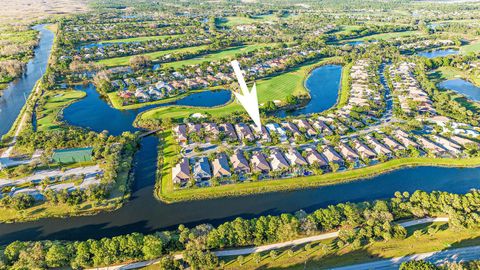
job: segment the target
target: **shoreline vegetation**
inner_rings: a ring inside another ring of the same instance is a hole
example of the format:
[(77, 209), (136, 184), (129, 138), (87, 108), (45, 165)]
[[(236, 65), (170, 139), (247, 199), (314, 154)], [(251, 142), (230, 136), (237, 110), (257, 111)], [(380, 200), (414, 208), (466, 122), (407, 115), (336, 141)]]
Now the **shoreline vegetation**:
[(163, 202), (168, 203), (218, 198), (234, 196), (244, 196), (272, 192), (297, 190), (344, 183), (356, 181), (368, 180), (376, 176), (404, 168), (413, 167), (433, 166), (438, 167), (472, 168), (480, 166), (480, 157), (464, 159), (446, 158), (428, 158), (424, 157), (416, 158), (406, 158), (396, 159), (366, 167), (350, 170), (313, 176), (289, 178), (247, 182), (203, 188), (192, 188), (176, 190), (173, 185), (171, 173), (174, 163), (175, 156), (178, 150), (170, 130), (160, 134), (159, 152), (159, 156), (157, 171), (157, 179), (155, 187), (155, 197)]

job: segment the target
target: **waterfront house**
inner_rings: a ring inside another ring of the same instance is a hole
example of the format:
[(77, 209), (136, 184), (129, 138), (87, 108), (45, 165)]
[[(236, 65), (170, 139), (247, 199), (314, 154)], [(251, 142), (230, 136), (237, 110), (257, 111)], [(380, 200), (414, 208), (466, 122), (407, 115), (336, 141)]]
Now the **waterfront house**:
[(176, 166), (172, 168), (172, 179), (175, 184), (178, 184), (182, 185), (186, 183), (190, 179), (190, 175), (189, 162), (187, 158), (182, 158), (178, 164), (176, 164)]
[(480, 146), (480, 143), (476, 142), (473, 141), (466, 138), (454, 135), (450, 139), (454, 142), (463, 146), (470, 145), (468, 144), (472, 145), (476, 144), (476, 145)]
[(271, 169), (269, 164), (266, 159), (263, 153), (259, 152), (257, 152), (253, 154), (251, 160), (252, 170), (256, 172), (264, 173), (268, 173)]
[(440, 136), (436, 135), (433, 135), (431, 136), (433, 140), (446, 149), (452, 154), (457, 155), (461, 153), (462, 151), (462, 146), (452, 141)]
[(290, 149), (286, 152), (285, 156), (291, 167), (292, 166), (303, 166), (308, 165), (308, 164), (304, 157), (294, 148), (288, 148)]
[(309, 137), (313, 137), (317, 135), (318, 134), (315, 130), (306, 119), (297, 119), (292, 121), (298, 126), (299, 130), (305, 130), (306, 135)]
[(442, 156), (446, 154), (447, 154), (447, 150), (444, 148), (436, 144), (428, 139), (424, 137), (419, 135), (420, 136), (416, 136), (416, 138), (419, 143), (423, 149), (428, 150), (428, 151), (436, 156)]
[(334, 150), (332, 146), (328, 145), (323, 148), (323, 153), (322, 151), (323, 157), (324, 155), (326, 159), (329, 164), (332, 163), (338, 164), (338, 165), (342, 166), (344, 165), (344, 161), (340, 154), (339, 154)]
[(285, 130), (276, 123), (269, 123), (265, 125), (265, 126), (270, 134), (275, 133), (278, 135), (280, 141), (283, 142), (287, 141), (288, 140), (288, 136), (287, 138), (286, 134)]
[(359, 156), (347, 143), (341, 142), (340, 142), (338, 146), (338, 147), (343, 158), (344, 159), (349, 162), (356, 162), (359, 160)]
[(224, 153), (220, 153), (217, 157), (212, 163), (213, 169), (213, 177), (227, 177), (231, 176), (230, 169), (228, 162), (227, 157)]
[(283, 154), (280, 150), (276, 149), (275, 149), (273, 150), (272, 150), (269, 158), (271, 159), (270, 164), (273, 171), (276, 171), (289, 168), (289, 164), (285, 158)]
[(210, 164), (209, 163), (208, 159), (205, 157), (201, 157), (195, 162), (193, 170), (193, 175), (196, 181), (208, 180), (212, 177)]
[(392, 138), (388, 136), (385, 136), (383, 139), (383, 141), (387, 147), (388, 147), (394, 151), (394, 152), (402, 150), (405, 150), (405, 147)]
[(309, 148), (305, 149), (306, 154), (306, 158), (307, 162), (311, 165), (317, 165), (321, 168), (324, 169), (328, 167), (328, 163), (326, 159), (316, 150), (312, 148)]
[(232, 156), (230, 156), (230, 161), (232, 164), (233, 169), (234, 173), (238, 174), (240, 173), (241, 174), (250, 173), (250, 167), (248, 163), (248, 162), (243, 154), (243, 152), (239, 150), (236, 150)]
[(188, 139), (186, 125), (182, 124), (175, 126), (173, 129), (176, 139), (178, 142), (183, 144), (188, 142)]
[(378, 155), (384, 155), (388, 157), (392, 157), (393, 155), (392, 151), (384, 145), (377, 140), (377, 139), (370, 135), (367, 135), (366, 138), (367, 142), (374, 148), (372, 148), (377, 154)]
[(399, 129), (393, 132), (396, 139), (406, 147), (413, 147), (417, 149), (420, 149), (420, 145), (411, 139), (410, 139), (408, 134), (404, 131)]
[(356, 138), (352, 140), (352, 142), (357, 152), (362, 158), (363, 159), (369, 159), (369, 160), (377, 158), (376, 157), (376, 153), (366, 145), (358, 139)]

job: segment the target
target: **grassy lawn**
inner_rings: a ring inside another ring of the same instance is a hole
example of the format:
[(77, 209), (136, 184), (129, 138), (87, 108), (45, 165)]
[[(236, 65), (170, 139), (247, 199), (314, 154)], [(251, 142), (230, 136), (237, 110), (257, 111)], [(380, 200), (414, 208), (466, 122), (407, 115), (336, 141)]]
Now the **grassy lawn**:
[(342, 40), (345, 41), (358, 41), (377, 40), (386, 40), (395, 38), (408, 36), (413, 35), (419, 36), (424, 35), (424, 34), (418, 31), (404, 31), (402, 32), (395, 32), (385, 33), (370, 35), (354, 39)]
[(408, 166), (430, 166), (461, 167), (471, 167), (480, 165), (480, 157), (467, 159), (439, 158), (408, 158), (396, 159), (364, 168), (314, 176), (252, 182), (240, 183), (204, 188), (191, 188), (174, 190), (171, 172), (179, 152), (179, 149), (170, 130), (161, 134), (162, 141), (159, 155), (164, 158), (163, 168), (160, 168), (161, 176), (161, 185), (157, 185), (156, 195), (163, 201), (170, 202), (203, 199), (218, 197), (237, 196), (259, 193), (293, 190), (297, 189), (328, 185), (352, 181), (362, 178), (368, 178), (397, 169)]
[(274, 15), (263, 15), (265, 16), (260, 16), (250, 17), (252, 18), (246, 17), (234, 16), (226, 17), (226, 21), (221, 22), (220, 25), (229, 27), (246, 24), (250, 24), (260, 22), (273, 21), (277, 19), (279, 19)]
[[(207, 45), (201, 45), (203, 46), (189, 47), (177, 49), (167, 50), (158, 51), (149, 53), (141, 54), (149, 57), (153, 60), (157, 59), (158, 58), (167, 54), (178, 52), (194, 52), (208, 48), (207, 47)], [(129, 56), (119, 57), (104, 59), (97, 61), (98, 64), (105, 65), (106, 67), (110, 67), (123, 66), (128, 65), (130, 59), (133, 55)]]
[(138, 37), (122, 39), (106, 40), (98, 42), (98, 44), (113, 43), (123, 43), (140, 42), (154, 40), (162, 40), (169, 37), (179, 37), (183, 35), (162, 35), (160, 36), (152, 36)]
[(50, 130), (59, 128), (60, 123), (57, 120), (57, 116), (60, 110), (77, 100), (86, 96), (86, 93), (82, 91), (68, 90), (63, 91), (54, 91), (48, 92), (43, 96), (46, 100), (46, 104), (43, 106), (43, 110), (37, 113), (37, 130), (40, 131)]
[(477, 85), (480, 85), (480, 78), (477, 78), (460, 69), (454, 67), (450, 67), (446, 66), (448, 67), (441, 67), (433, 71), (428, 74), (429, 78), (430, 79), (436, 83), (439, 83), (445, 80), (455, 79), (462, 78), (468, 80), (473, 83)]
[[(258, 80), (256, 83), (259, 103), (264, 103), (268, 101), (279, 100), (285, 100), (286, 97), (290, 95), (296, 95), (309, 93), (304, 86), (304, 82), (311, 70), (319, 65), (330, 63), (336, 59), (331, 58), (327, 58), (312, 64), (301, 66), (293, 69), (288, 72), (269, 78)], [(237, 102), (233, 102), (226, 105), (213, 108), (196, 108), (173, 106), (157, 108), (145, 112), (137, 116), (145, 119), (152, 118), (168, 118), (177, 119), (187, 117), (192, 114), (198, 112), (206, 112), (218, 117), (230, 114), (243, 109)], [(249, 83), (249, 87), (253, 86)]]
[(186, 60), (167, 63), (162, 65), (162, 66), (166, 67), (170, 67), (177, 68), (188, 65), (192, 65), (199, 64), (206, 61), (214, 61), (223, 59), (227, 58), (231, 58), (237, 54), (250, 52), (254, 50), (268, 46), (271, 46), (275, 44), (255, 44), (251, 45), (246, 45), (234, 47), (229, 48), (215, 53), (207, 54), (203, 56)]
[[(324, 241), (313, 244), (311, 250), (305, 252), (304, 245), (290, 248), (294, 251), (293, 256), (289, 256), (286, 249), (280, 250), (278, 257), (274, 260), (269, 256), (268, 252), (261, 253), (263, 259), (258, 263), (253, 260), (253, 255), (245, 256), (243, 265), (239, 265), (235, 257), (224, 258), (226, 269), (289, 269), (293, 270), (314, 269), (324, 269), (391, 258), (409, 255), (417, 253), (422, 253), (443, 250), (449, 248), (454, 248), (477, 245), (480, 244), (480, 231), (470, 230), (463, 230), (459, 231), (450, 229), (446, 223), (433, 223), (420, 225), (408, 228), (408, 234), (406, 239), (400, 240), (393, 239), (389, 241), (372, 243), (358, 250), (353, 250), (349, 247), (339, 249), (334, 246), (334, 239)], [(318, 243), (326, 244), (331, 249), (326, 252), (319, 247)], [(417, 230), (421, 230), (423, 234), (417, 238), (412, 233)], [(437, 231), (431, 235), (427, 233), (428, 228), (432, 228)]]
[(465, 54), (469, 53), (473, 53), (480, 52), (480, 40), (477, 40), (467, 45), (462, 46), (460, 47), (460, 51)]

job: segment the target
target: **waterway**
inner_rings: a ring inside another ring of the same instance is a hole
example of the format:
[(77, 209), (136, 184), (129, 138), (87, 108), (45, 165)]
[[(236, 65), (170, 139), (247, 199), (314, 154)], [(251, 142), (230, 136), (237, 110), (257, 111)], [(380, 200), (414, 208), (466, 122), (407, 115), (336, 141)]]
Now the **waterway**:
[[(258, 194), (240, 197), (221, 198), (166, 204), (155, 199), (153, 193), (155, 179), (158, 139), (153, 136), (142, 139), (140, 151), (135, 155), (135, 166), (131, 200), (118, 210), (110, 212), (103, 212), (93, 216), (62, 218), (47, 218), (36, 221), (14, 224), (0, 224), (0, 245), (16, 240), (62, 239), (69, 240), (79, 240), (106, 237), (135, 232), (149, 233), (159, 230), (176, 228), (180, 224), (191, 226), (202, 223), (218, 224), (239, 217), (249, 218), (261, 215), (293, 212), (302, 209), (309, 211), (332, 204), (349, 201), (356, 202), (391, 197), (395, 191), (407, 191), (412, 192), (418, 189), (427, 191), (438, 190), (459, 193), (463, 193), (480, 186), (480, 168), (461, 169), (457, 168), (421, 167), (402, 169), (366, 180), (295, 191)], [(90, 84), (82, 89), (87, 92), (87, 97), (73, 104), (64, 110), (64, 120), (71, 124), (99, 131), (107, 130), (112, 134), (119, 134), (124, 131), (135, 131), (131, 124), (137, 114), (152, 107), (128, 111), (119, 111), (112, 108), (102, 99)], [(318, 80), (316, 85), (307, 83), (312, 97), (316, 91), (327, 91), (319, 85), (338, 81), (341, 69), (337, 66), (331, 66), (318, 73), (319, 78), (310, 76), (309, 80)], [(223, 94), (216, 98), (214, 93), (206, 92), (206, 96), (200, 95), (180, 100), (177, 104), (192, 105), (213, 106), (224, 103)], [(326, 103), (317, 106), (317, 110), (324, 110), (335, 103)], [(338, 83), (332, 83), (331, 91), (338, 94)], [(324, 72), (331, 72), (329, 76), (323, 76)]]
[(40, 38), (38, 46), (34, 50), (34, 58), (27, 63), (25, 74), (11, 83), (2, 93), (3, 94), (0, 98), (0, 137), (7, 133), (11, 127), (25, 103), (28, 96), (31, 92), (35, 84), (41, 77), (45, 71), (52, 46), (54, 38), (54, 34), (43, 25), (37, 25), (32, 28), (39, 31)]
[(439, 87), (452, 90), (464, 95), (468, 98), (474, 101), (479, 102), (480, 102), (480, 87), (477, 86), (463, 79), (450, 79), (452, 80), (447, 80), (442, 82), (438, 84)]

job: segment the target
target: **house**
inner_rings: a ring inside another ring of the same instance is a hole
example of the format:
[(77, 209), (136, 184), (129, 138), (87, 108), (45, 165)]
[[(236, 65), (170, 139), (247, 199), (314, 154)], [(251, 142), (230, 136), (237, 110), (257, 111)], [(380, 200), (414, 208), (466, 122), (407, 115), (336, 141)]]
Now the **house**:
[(191, 123), (187, 123), (187, 128), (189, 133), (195, 133), (199, 134), (201, 131), (202, 125), (200, 124)]
[(466, 138), (454, 135), (450, 139), (454, 142), (463, 146), (470, 145), (468, 144), (473, 144), (480, 145), (480, 143), (476, 142), (473, 141)]
[(347, 144), (343, 142), (340, 142), (338, 146), (340, 153), (343, 158), (344, 159), (349, 162), (357, 162), (359, 159), (359, 155)]
[(265, 125), (266, 128), (270, 134), (274, 133), (278, 135), (281, 142), (284, 142), (288, 140), (288, 138), (286, 135), (286, 134), (285, 130), (276, 123), (269, 123)]
[(285, 155), (286, 158), (290, 165), (291, 166), (303, 166), (308, 165), (308, 164), (304, 157), (294, 148), (290, 148)]
[(294, 137), (302, 136), (302, 134), (296, 125), (290, 122), (282, 122), (281, 124), (283, 128), (287, 131), (291, 132), (293, 134), (293, 138)]
[(366, 138), (367, 142), (373, 147), (373, 149), (377, 154), (378, 155), (384, 155), (390, 157), (394, 156), (393, 155), (392, 151), (384, 145), (377, 140), (377, 139), (370, 135), (367, 135)]
[(324, 169), (328, 167), (328, 163), (326, 159), (316, 150), (312, 148), (308, 148), (304, 151), (306, 151), (306, 158), (307, 162), (311, 165), (318, 165), (319, 167)]
[(323, 136), (333, 135), (333, 131), (324, 121), (320, 120), (312, 120), (312, 125), (318, 132), (319, 133), (325, 135)]
[(190, 175), (189, 162), (187, 158), (182, 158), (180, 162), (174, 167), (172, 169), (172, 177), (173, 183), (178, 184), (182, 184), (186, 183), (190, 179)]
[(235, 129), (233, 125), (229, 123), (223, 123), (225, 124), (221, 124), (219, 127), (220, 132), (222, 132), (232, 141), (237, 141), (237, 135), (235, 131)]
[(367, 159), (371, 160), (376, 158), (376, 153), (366, 145), (358, 139), (356, 138), (352, 140), (352, 142), (357, 152), (364, 160)]
[(200, 157), (194, 165), (193, 171), (193, 175), (196, 181), (208, 180), (212, 177), (210, 164), (209, 163), (208, 159), (205, 157)]
[(182, 124), (174, 127), (173, 130), (175, 133), (176, 140), (180, 143), (187, 143), (188, 141), (188, 139), (186, 125)]
[(289, 168), (289, 164), (285, 158), (283, 154), (280, 150), (276, 149), (275, 149), (271, 151), (270, 157), (269, 157), (271, 161), (270, 164), (273, 171), (276, 171), (285, 169)]
[(418, 141), (422, 148), (423, 148), (428, 151), (437, 156), (442, 156), (446, 154), (447, 154), (447, 150), (431, 141), (428, 139), (422, 136), (416, 136), (417, 141)]
[(339, 154), (334, 150), (332, 146), (331, 146), (328, 145), (323, 148), (323, 152), (322, 153), (325, 157), (328, 163), (334, 163), (339, 165), (342, 166), (344, 165), (344, 161), (340, 154)]
[(254, 134), (255, 138), (263, 142), (271, 142), (271, 138), (266, 128), (262, 124), (261, 129), (261, 133), (254, 125), (250, 125), (250, 127)]
[(240, 140), (246, 140), (250, 142), (251, 142), (255, 140), (255, 138), (252, 132), (247, 124), (244, 123), (240, 123), (235, 125), (235, 129)]
[(433, 140), (446, 149), (452, 154), (457, 155), (461, 153), (462, 151), (462, 146), (452, 141), (440, 136), (436, 135), (432, 135)]
[(209, 138), (214, 139), (218, 138), (220, 131), (217, 124), (215, 123), (207, 123), (203, 124), (205, 131), (206, 134)]
[(297, 119), (292, 121), (298, 126), (299, 130), (305, 130), (306, 135), (309, 137), (313, 137), (317, 135), (318, 134), (315, 130), (306, 119)]
[(410, 139), (408, 134), (402, 130), (398, 129), (393, 132), (396, 139), (406, 147), (413, 147), (417, 149), (421, 148), (420, 147), (420, 145), (411, 139)]
[(223, 177), (227, 177), (231, 176), (230, 169), (228, 162), (227, 157), (224, 153), (220, 153), (217, 157), (212, 163), (213, 169), (213, 177), (218, 177), (222, 178)]
[(239, 173), (243, 174), (246, 173), (250, 173), (250, 167), (248, 163), (248, 162), (243, 154), (240, 150), (236, 150), (232, 156), (230, 156), (230, 161), (232, 164), (233, 169), (234, 173), (239, 174)]
[(398, 151), (405, 150), (405, 147), (392, 138), (388, 136), (385, 136), (383, 139), (383, 141), (387, 147), (388, 147), (394, 151), (394, 152)]
[(263, 153), (259, 152), (257, 152), (253, 154), (251, 160), (252, 170), (256, 172), (267, 173), (271, 170), (270, 166), (265, 157)]

